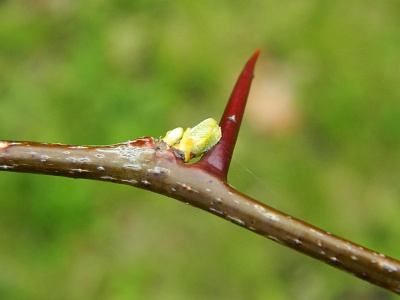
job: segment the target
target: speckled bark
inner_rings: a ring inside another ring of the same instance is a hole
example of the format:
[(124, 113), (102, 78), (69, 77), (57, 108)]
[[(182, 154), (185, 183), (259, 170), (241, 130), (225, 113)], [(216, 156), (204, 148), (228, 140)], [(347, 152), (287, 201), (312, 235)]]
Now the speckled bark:
[(233, 188), (222, 178), (199, 167), (195, 164), (185, 164), (179, 161), (166, 144), (150, 137), (145, 137), (133, 141), (107, 146), (78, 146), (4, 141), (0, 142), (0, 170), (16, 172), (32, 173), (107, 181), (114, 183), (125, 184), (163, 194), (204, 210), (281, 244), (322, 261), (332, 266), (350, 273), (360, 278), (399, 294), (400, 294), (400, 262), (340, 238), (276, 210), (241, 193)]

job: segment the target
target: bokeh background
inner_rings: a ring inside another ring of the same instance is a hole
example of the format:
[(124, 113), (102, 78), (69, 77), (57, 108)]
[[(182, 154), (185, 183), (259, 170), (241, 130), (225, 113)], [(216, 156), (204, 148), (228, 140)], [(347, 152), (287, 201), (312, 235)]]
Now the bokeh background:
[[(192, 126), (209, 117), (219, 119), (237, 77), (246, 61), (258, 47), (262, 50), (229, 177), (231, 184), (248, 195), (324, 229), (395, 258), (400, 258), (400, 37), (400, 2), (395, 0), (371, 1), (195, 1), (63, 0), (2, 1), (0, 7), (0, 139), (86, 144), (112, 144), (147, 135), (158, 137), (176, 126)], [(0, 299), (395, 299), (394, 295), (208, 214), (163, 196), (121, 185), (36, 175), (0, 172)]]

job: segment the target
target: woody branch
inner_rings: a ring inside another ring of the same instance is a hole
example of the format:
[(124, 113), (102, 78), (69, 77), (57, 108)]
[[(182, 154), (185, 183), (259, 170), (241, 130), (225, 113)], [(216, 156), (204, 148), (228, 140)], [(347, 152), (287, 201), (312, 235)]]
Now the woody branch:
[(281, 244), (291, 248), (395, 293), (400, 294), (400, 262), (394, 259), (341, 238), (274, 209), (243, 194), (232, 187), (225, 181), (244, 110), (255, 64), (259, 51), (257, 51), (249, 61), (241, 74), (232, 94), (220, 123), (223, 135), (221, 141), (195, 164), (183, 164), (163, 141), (149, 137), (140, 138), (123, 143), (106, 146), (78, 146), (24, 142), (0, 141), (0, 170), (6, 171), (43, 174), (106, 181), (114, 183), (125, 184), (159, 193), (192, 205)]

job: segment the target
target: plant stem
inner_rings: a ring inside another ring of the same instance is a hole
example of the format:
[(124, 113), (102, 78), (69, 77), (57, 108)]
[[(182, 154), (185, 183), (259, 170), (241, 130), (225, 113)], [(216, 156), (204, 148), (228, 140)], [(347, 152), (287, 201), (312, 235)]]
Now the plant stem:
[(106, 181), (129, 185), (153, 191), (179, 200), (204, 210), (233, 223), (328, 264), (362, 279), (396, 293), (400, 294), (400, 262), (394, 259), (373, 251), (331, 234), (276, 210), (237, 191), (219, 177), (194, 165), (181, 163), (166, 146), (166, 143), (147, 137), (124, 143), (107, 146), (78, 146), (4, 141), (0, 142), (0, 170), (41, 174)]

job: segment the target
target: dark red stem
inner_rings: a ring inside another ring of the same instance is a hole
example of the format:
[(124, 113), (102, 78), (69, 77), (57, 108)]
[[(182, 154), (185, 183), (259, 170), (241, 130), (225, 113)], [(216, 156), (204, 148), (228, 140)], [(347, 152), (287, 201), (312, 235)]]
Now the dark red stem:
[(243, 117), (253, 76), (255, 64), (260, 52), (259, 48), (248, 61), (238, 79), (228, 102), (220, 122), (222, 133), (222, 137), (218, 144), (202, 157), (202, 159), (195, 165), (216, 175), (226, 181), (227, 179), (227, 175), (231, 160)]

